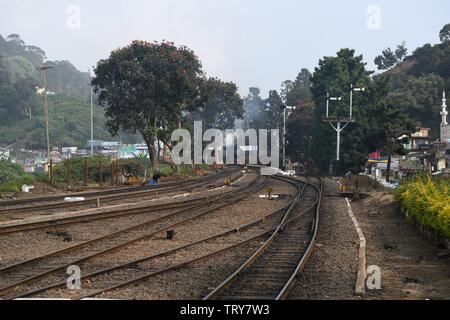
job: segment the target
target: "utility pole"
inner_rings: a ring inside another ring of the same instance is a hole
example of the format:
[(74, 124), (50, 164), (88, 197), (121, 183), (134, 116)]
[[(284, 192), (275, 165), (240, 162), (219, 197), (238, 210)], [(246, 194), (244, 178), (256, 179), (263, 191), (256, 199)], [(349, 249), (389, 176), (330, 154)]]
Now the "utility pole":
[(91, 88), (91, 92), (90, 96), (91, 96), (90, 100), (91, 106), (91, 138), (91, 157), (94, 153), (93, 144), (94, 143), (93, 138), (93, 95), (92, 86)]
[(44, 99), (45, 117), (46, 133), (47, 153), (47, 161), (49, 161), (50, 157), (50, 149), (49, 128), (48, 107), (47, 86), (46, 70), (50, 69), (54, 67), (43, 65), (38, 69), (43, 72), (44, 89), (43, 93), (44, 95)]
[(387, 133), (388, 143), (388, 158), (387, 167), (386, 178), (386, 182), (390, 182), (390, 175), (392, 160), (392, 154), (394, 153), (396, 141), (406, 138), (408, 136), (404, 135), (397, 137), (397, 136), (401, 134), (401, 130), (399, 129), (389, 129)]
[(388, 132), (388, 158), (386, 176), (386, 182), (390, 182), (390, 171), (391, 167), (392, 155), (394, 147), (394, 137), (393, 132), (394, 131), (390, 130)]

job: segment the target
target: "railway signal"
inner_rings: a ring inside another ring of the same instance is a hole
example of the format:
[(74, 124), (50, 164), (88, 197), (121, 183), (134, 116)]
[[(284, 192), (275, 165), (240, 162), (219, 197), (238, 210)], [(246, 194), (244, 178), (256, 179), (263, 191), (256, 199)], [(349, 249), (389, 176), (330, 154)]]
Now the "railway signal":
[(364, 92), (366, 88), (357, 88), (350, 84), (350, 94), (349, 113), (349, 117), (331, 117), (329, 114), (329, 107), (330, 101), (340, 101), (343, 99), (340, 97), (330, 97), (330, 93), (327, 93), (326, 110), (326, 114), (322, 121), (328, 122), (337, 133), (336, 154), (336, 161), (340, 161), (340, 148), (341, 132), (346, 128), (349, 123), (355, 123), (356, 121), (353, 115), (353, 92)]

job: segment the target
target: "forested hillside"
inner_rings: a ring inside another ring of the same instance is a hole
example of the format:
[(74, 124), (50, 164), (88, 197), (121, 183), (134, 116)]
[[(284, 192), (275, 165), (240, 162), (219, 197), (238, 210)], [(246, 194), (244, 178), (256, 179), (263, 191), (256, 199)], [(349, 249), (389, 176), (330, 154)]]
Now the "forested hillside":
[(79, 71), (68, 61), (46, 61), (46, 54), (44, 50), (36, 46), (28, 45), (16, 34), (12, 34), (5, 38), (0, 35), (0, 54), (3, 58), (3, 64), (5, 64), (10, 74), (12, 82), (24, 78), (31, 78), (42, 84), (42, 74), (37, 70), (45, 60), (46, 64), (52, 67), (51, 74), (48, 78), (48, 87), (49, 91), (76, 97), (89, 98), (89, 85), (90, 77), (89, 73)]
[[(18, 36), (14, 34), (4, 38), (0, 35), (0, 146), (7, 146), (13, 144), (21, 147), (37, 149), (43, 149), (45, 145), (44, 95), (37, 94), (36, 87), (43, 87), (42, 74), (38, 69), (44, 62), (53, 68), (48, 71), (48, 90), (53, 93), (48, 95), (49, 103), (50, 139), (53, 146), (85, 146), (90, 136), (90, 105), (89, 100), (90, 92), (90, 75), (79, 71), (68, 61), (46, 61), (46, 54), (43, 50), (35, 46), (26, 45)], [(110, 135), (105, 127), (104, 109), (95, 104), (94, 110), (95, 138), (100, 139), (109, 139)]]

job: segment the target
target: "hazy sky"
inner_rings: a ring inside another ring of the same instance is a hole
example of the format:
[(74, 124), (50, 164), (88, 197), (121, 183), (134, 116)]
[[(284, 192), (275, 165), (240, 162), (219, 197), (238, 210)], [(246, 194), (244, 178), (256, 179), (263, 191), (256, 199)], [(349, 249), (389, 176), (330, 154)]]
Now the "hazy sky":
[(438, 34), (443, 25), (450, 22), (450, 0), (415, 1), (411, 0), (340, 0), (317, 0), (311, 1), (289, 0), (111, 0), (0, 0), (0, 34), (5, 37), (12, 33), (18, 33), (27, 44), (37, 45), (45, 50), (50, 60), (69, 60), (80, 70), (86, 71), (100, 59), (108, 57), (111, 50), (126, 45), (134, 39), (151, 40), (168, 40), (188, 46), (198, 54), (208, 75), (237, 83), (243, 95), (251, 85), (260, 87), (265, 96), (270, 89), (279, 89), (282, 80), (295, 78), (300, 68), (306, 67), (312, 70), (324, 55), (333, 55), (341, 47), (351, 47), (364, 57), (370, 68), (374, 68), (373, 59), (383, 49), (405, 41), (410, 51), (427, 42), (435, 43), (439, 41)]

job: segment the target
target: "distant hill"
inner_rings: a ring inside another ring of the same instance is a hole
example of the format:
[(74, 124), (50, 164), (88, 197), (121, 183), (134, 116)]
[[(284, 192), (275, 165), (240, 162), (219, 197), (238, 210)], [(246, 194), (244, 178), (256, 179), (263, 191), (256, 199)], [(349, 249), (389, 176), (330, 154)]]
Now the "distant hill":
[(398, 107), (400, 107), (411, 116), (411, 118), (417, 120), (417, 125), (427, 127), (432, 129), (430, 133), (433, 138), (437, 139), (439, 136), (439, 128), (441, 119), (440, 114), (442, 91), (450, 92), (450, 41), (433, 45), (431, 44), (426, 44), (414, 50), (414, 52), (392, 68), (377, 76), (388, 75), (390, 78), (393, 91), (390, 96)]
[(5, 38), (0, 35), (0, 54), (7, 65), (8, 70), (10, 71), (13, 83), (19, 79), (28, 78), (32, 78), (42, 84), (42, 73), (36, 70), (45, 62), (48, 65), (54, 67), (48, 73), (48, 87), (50, 91), (75, 97), (89, 98), (90, 83), (90, 75), (86, 72), (80, 72), (68, 61), (46, 61), (46, 52), (38, 46), (26, 45), (19, 35), (13, 34)]
[[(19, 35), (14, 34), (4, 38), (0, 35), (0, 146), (14, 145), (20, 148), (45, 149), (46, 144), (45, 133), (44, 108), (44, 96), (36, 94), (36, 87), (42, 87), (41, 73), (37, 69), (45, 61), (46, 57), (44, 50), (34, 46), (28, 46), (21, 40)], [(55, 93), (48, 96), (49, 104), (50, 138), (52, 146), (73, 146), (84, 147), (90, 136), (90, 89), (89, 85), (90, 75), (79, 71), (68, 61), (46, 61), (46, 64), (55, 67), (48, 72), (48, 90)], [(95, 139), (112, 139), (105, 126), (104, 109), (96, 104), (94, 107)]]
[[(52, 146), (73, 146), (84, 147), (90, 137), (90, 104), (78, 99), (58, 94), (59, 95), (49, 96), (49, 117), (50, 141)], [(0, 124), (0, 145), (8, 145), (15, 144), (16, 147), (30, 149), (45, 149), (46, 144), (45, 129), (45, 120), (41, 103), (42, 109), (30, 118), (28, 117), (21, 117), (15, 120)], [(95, 139), (110, 140), (112, 139), (105, 127), (105, 119), (103, 114), (103, 110), (100, 106), (95, 106), (94, 111), (94, 135)]]

